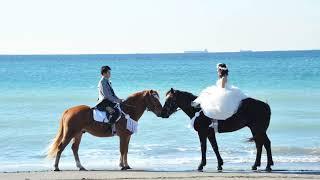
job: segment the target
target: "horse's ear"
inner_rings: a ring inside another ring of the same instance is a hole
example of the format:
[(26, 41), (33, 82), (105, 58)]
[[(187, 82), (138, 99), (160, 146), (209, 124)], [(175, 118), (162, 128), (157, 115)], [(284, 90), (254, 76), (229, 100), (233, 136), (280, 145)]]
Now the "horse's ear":
[(170, 90), (170, 93), (174, 94), (172, 93), (174, 93), (174, 89), (172, 87)]
[(145, 90), (145, 95), (152, 95), (154, 91), (152, 90), (147, 90), (146, 92)]
[(151, 95), (155, 92), (153, 90), (149, 90), (148, 93), (148, 95)]

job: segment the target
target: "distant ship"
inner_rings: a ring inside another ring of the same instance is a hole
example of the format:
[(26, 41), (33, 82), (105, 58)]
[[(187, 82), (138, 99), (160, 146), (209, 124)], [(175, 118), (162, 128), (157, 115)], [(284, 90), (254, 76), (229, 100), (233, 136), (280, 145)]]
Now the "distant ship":
[(202, 51), (184, 51), (184, 53), (208, 53), (208, 51), (209, 50), (205, 49)]
[(240, 52), (254, 52), (251, 50), (240, 50)]

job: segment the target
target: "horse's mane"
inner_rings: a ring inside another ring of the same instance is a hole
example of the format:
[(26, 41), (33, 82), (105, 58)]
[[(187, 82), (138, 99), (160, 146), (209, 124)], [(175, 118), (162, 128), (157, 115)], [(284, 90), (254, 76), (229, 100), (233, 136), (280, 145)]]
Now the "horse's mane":
[(131, 102), (138, 97), (142, 96), (146, 91), (147, 91), (149, 90), (145, 90), (137, 92), (136, 92), (130, 95), (126, 98), (122, 104), (126, 104)]
[(142, 96), (147, 90), (143, 90), (143, 91), (136, 92), (128, 96), (120, 105), (121, 109), (125, 111), (133, 107), (137, 107), (136, 106), (134, 102), (138, 99), (137, 98)]
[(126, 98), (126, 100), (129, 99), (139, 96), (149, 90), (144, 90), (142, 91), (136, 92), (130, 95)]
[[(195, 100), (198, 97), (193, 94), (189, 92), (177, 90), (174, 90), (175, 94), (177, 94), (177, 98), (180, 97), (178, 101), (180, 102), (180, 106), (181, 110), (183, 108), (181, 107), (190, 108), (189, 110), (185, 111), (187, 114), (193, 114), (199, 110), (197, 109), (192, 106), (191, 107), (191, 102)], [(169, 90), (166, 94), (168, 95), (169, 94), (171, 90)]]
[[(176, 92), (180, 94), (186, 95), (187, 96), (191, 98), (191, 99), (195, 99), (198, 97), (193, 94), (189, 92), (178, 90), (173, 90)], [(166, 97), (171, 91), (170, 89), (168, 92), (167, 90)]]
[[(130, 102), (131, 101), (138, 97), (144, 96), (143, 95), (147, 92), (152, 90), (144, 90), (142, 91), (136, 92), (128, 96), (124, 101), (124, 103)], [(158, 92), (154, 90), (152, 91), (156, 92), (158, 95)]]

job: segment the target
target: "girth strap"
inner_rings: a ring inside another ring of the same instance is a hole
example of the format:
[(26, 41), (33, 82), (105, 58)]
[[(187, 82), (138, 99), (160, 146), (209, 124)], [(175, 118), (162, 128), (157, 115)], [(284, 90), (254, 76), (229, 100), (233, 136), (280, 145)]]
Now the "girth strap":
[[(218, 120), (212, 119), (212, 122), (209, 126), (209, 127), (214, 129), (215, 133), (219, 132), (218, 131)], [(195, 113), (194, 117), (191, 118), (190, 126), (193, 128), (194, 128), (194, 123), (196, 119), (197, 118), (201, 115), (199, 114), (203, 111), (201, 108), (201, 110)]]

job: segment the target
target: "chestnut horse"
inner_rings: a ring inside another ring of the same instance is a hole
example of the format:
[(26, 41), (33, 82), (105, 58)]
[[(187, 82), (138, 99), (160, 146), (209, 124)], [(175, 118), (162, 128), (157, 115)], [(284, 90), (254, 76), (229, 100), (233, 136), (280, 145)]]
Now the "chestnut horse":
[[(79, 157), (78, 151), (82, 136), (83, 132), (87, 132), (95, 136), (100, 137), (112, 137), (113, 135), (110, 128), (107, 127), (104, 123), (96, 122), (93, 118), (93, 111), (89, 106), (79, 105), (68, 109), (64, 112), (60, 121), (60, 125), (58, 132), (51, 145), (47, 153), (47, 157), (55, 157), (54, 171), (59, 171), (59, 160), (62, 152), (73, 138), (72, 150), (76, 162), (76, 166), (81, 170), (87, 170), (81, 165)], [(127, 98), (121, 105), (122, 111), (129, 115), (133, 120), (138, 121), (146, 109), (151, 111), (159, 117), (161, 115), (162, 107), (161, 103), (159, 101), (159, 96), (157, 92), (152, 90), (147, 90), (135, 93)], [(122, 115), (119, 121), (117, 121), (115, 125), (116, 129), (116, 133), (120, 139), (120, 167), (124, 170), (131, 169), (127, 161), (127, 157), (128, 149), (130, 138), (132, 134), (126, 127), (127, 123), (127, 119)]]
[[(232, 132), (240, 129), (244, 127), (249, 127), (253, 136), (250, 140), (255, 142), (257, 151), (256, 160), (251, 170), (257, 170), (257, 167), (261, 165), (261, 157), (262, 147), (265, 147), (267, 154), (267, 162), (266, 171), (272, 171), (271, 167), (273, 164), (271, 149), (271, 143), (266, 133), (269, 125), (271, 113), (269, 105), (261, 101), (250, 98), (245, 98), (241, 103), (236, 113), (227, 119), (225, 120), (218, 120), (218, 132), (221, 133)], [(222, 170), (223, 161), (220, 155), (217, 144), (214, 129), (210, 127), (213, 121), (201, 112), (199, 114), (200, 108), (192, 108), (191, 104), (197, 97), (190, 93), (172, 89), (166, 93), (166, 101), (163, 107), (162, 116), (163, 118), (167, 118), (180, 108), (183, 111), (191, 118), (195, 118), (194, 124), (194, 128), (198, 133), (201, 147), (202, 159), (197, 169), (201, 172), (206, 164), (206, 156), (207, 140), (208, 138), (216, 155), (218, 163), (218, 171)]]

